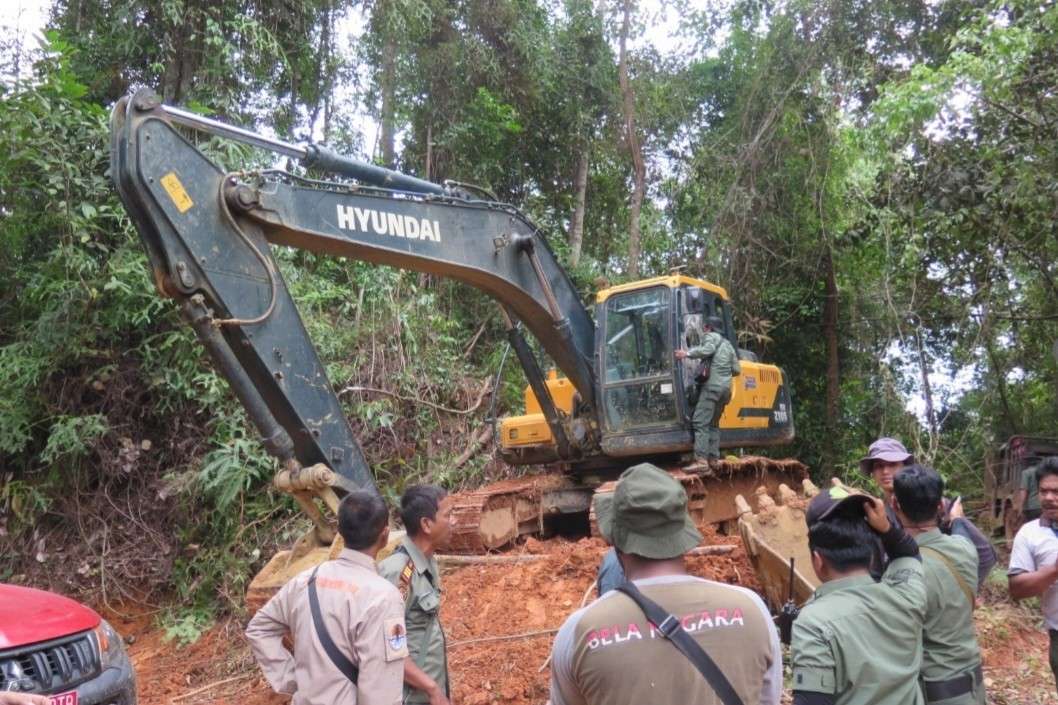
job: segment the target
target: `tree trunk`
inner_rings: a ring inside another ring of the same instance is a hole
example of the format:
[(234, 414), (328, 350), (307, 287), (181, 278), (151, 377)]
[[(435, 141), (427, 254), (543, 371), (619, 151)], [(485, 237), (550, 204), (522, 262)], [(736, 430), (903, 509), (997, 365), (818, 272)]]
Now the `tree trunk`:
[(840, 432), (839, 425), (840, 375), (838, 325), (839, 298), (832, 254), (829, 244), (825, 244), (825, 252), (822, 260), (823, 272), (825, 279), (825, 294), (823, 310), (823, 328), (826, 351), (825, 432), (823, 455), (823, 463), (827, 472), (837, 473), (837, 441)]
[(634, 181), (629, 210), (628, 251), (628, 269), (630, 277), (638, 277), (640, 269), (640, 213), (645, 193), (645, 166), (641, 146), (636, 132), (635, 97), (628, 75), (627, 42), (629, 37), (633, 7), (633, 0), (623, 0), (623, 17), (619, 43), (618, 75), (623, 104), (625, 141), (632, 161)]
[(395, 152), (395, 84), (396, 42), (390, 29), (387, 15), (390, 9), (390, 2), (381, 3), (383, 21), (382, 25), (386, 34), (382, 51), (381, 92), (382, 97), (381, 116), (381, 154), (383, 165), (388, 168), (394, 168)]
[(1007, 371), (1004, 367), (996, 354), (990, 317), (991, 311), (987, 307), (983, 319), (981, 335), (991, 368), (991, 377), (995, 380), (1005, 423), (1004, 437), (1020, 433), (1020, 426), (1017, 422), (1011, 410), (1006, 382)]
[(426, 147), (425, 168), (424, 177), (427, 181), (432, 180), (433, 143), (432, 138), (432, 124), (427, 124), (426, 133)]
[(938, 431), (931, 386), (929, 380), (929, 362), (927, 358), (922, 340), (920, 322), (915, 323), (915, 338), (919, 361), (920, 373), (925, 404), (925, 412), (930, 435), (930, 453), (931, 457), (938, 442)]
[(587, 180), (589, 167), (589, 147), (586, 143), (581, 148), (578, 153), (574, 183), (575, 197), (575, 203), (571, 226), (569, 242), (571, 250), (570, 260), (571, 266), (576, 266), (579, 262), (581, 256), (583, 237), (583, 228), (585, 213)]

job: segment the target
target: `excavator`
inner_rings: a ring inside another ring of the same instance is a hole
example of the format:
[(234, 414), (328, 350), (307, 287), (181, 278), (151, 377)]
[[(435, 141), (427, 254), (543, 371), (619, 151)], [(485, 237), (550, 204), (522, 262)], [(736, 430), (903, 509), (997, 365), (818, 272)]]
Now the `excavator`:
[[(749, 495), (761, 484), (774, 493), (780, 483), (798, 485), (807, 471), (798, 461), (729, 456), (714, 473), (703, 476), (679, 470), (694, 444), (690, 424), (695, 364), (675, 359), (674, 351), (694, 340), (704, 317), (718, 318), (742, 362), (721, 422), (722, 448), (756, 448), (787, 444), (795, 437), (791, 404), (784, 371), (738, 348), (729, 296), (723, 287), (676, 273), (598, 290), (592, 316), (542, 233), (522, 212), (474, 187), (453, 183), (439, 184), (347, 157), (316, 144), (295, 145), (166, 105), (147, 88), (119, 100), (111, 115), (111, 176), (117, 192), (142, 240), (158, 292), (174, 301), (253, 422), (267, 451), (279, 461), (274, 486), (293, 496), (314, 527), (268, 563), (250, 586), (260, 602), (298, 571), (325, 559), (336, 539), (331, 514), (345, 492), (375, 487), (370, 469), (277, 266), (271, 248), (285, 246), (455, 279), (495, 299), (506, 325), (506, 337), (526, 376), (525, 413), (498, 422), (499, 453), (510, 466), (537, 466), (542, 470), (456, 496), (454, 550), (480, 552), (502, 547), (524, 534), (545, 533), (565, 517), (589, 518), (594, 491), (629, 466), (648, 460), (665, 467), (689, 489), (692, 510), (701, 522), (736, 521), (735, 495)], [(189, 140), (193, 131), (238, 141), (300, 162), (299, 172), (271, 168), (227, 173)], [(554, 366), (547, 373), (525, 334), (531, 334)]]

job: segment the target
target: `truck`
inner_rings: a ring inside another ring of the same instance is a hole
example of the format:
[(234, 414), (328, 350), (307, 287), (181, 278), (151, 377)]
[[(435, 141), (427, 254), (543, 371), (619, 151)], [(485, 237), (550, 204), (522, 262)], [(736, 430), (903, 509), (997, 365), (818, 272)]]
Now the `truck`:
[[(596, 292), (592, 315), (541, 231), (518, 208), (494, 200), (485, 191), (459, 184), (439, 184), (343, 156), (317, 144), (294, 145), (163, 104), (148, 88), (119, 100), (111, 114), (111, 179), (142, 240), (159, 294), (173, 300), (258, 429), (263, 445), (279, 462), (274, 486), (291, 494), (315, 525), (291, 550), (275, 556), (253, 583), (265, 595), (296, 572), (325, 558), (336, 536), (328, 515), (347, 491), (374, 488), (373, 476), (275, 262), (272, 247), (285, 246), (455, 279), (493, 298), (505, 323), (506, 337), (526, 377), (525, 412), (499, 421), (499, 453), (508, 464), (546, 470), (459, 495), (453, 513), (456, 549), (471, 552), (500, 548), (523, 534), (544, 532), (558, 520), (577, 515), (587, 527), (594, 489), (633, 464), (650, 460), (678, 474), (690, 492), (692, 509), (702, 521), (735, 521), (734, 495), (751, 493), (758, 485), (799, 484), (807, 469), (796, 461), (753, 457), (724, 461), (712, 477), (679, 472), (694, 442), (690, 424), (696, 365), (675, 358), (708, 317), (723, 321), (723, 333), (739, 351), (741, 370), (720, 423), (722, 448), (781, 446), (795, 437), (791, 399), (784, 371), (738, 348), (730, 297), (724, 288), (693, 277), (671, 274), (608, 287)], [(261, 169), (228, 173), (210, 160), (185, 134), (190, 129), (253, 145), (299, 161), (305, 170)], [(546, 373), (526, 334), (535, 339), (555, 370)]]
[(988, 504), (988, 515), (994, 530), (994, 535), (1012, 541), (1024, 520), (1017, 499), (1023, 471), (1036, 465), (1046, 457), (1058, 456), (1058, 438), (1023, 435), (1014, 435), (1000, 445), (996, 453), (987, 460), (985, 476), (985, 491)]
[(96, 612), (72, 599), (48, 591), (17, 585), (0, 583), (0, 690), (47, 695), (51, 705), (137, 705), (136, 677), (121, 637), (115, 629)]

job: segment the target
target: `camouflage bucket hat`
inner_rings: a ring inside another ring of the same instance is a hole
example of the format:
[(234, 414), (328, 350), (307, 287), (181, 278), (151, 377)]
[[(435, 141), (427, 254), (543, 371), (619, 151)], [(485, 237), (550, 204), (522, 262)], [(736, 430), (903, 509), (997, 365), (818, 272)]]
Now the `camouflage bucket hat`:
[(622, 552), (659, 560), (678, 557), (698, 545), (703, 538), (688, 515), (686, 491), (674, 478), (652, 464), (644, 463), (630, 468), (623, 473), (613, 493), (596, 495), (595, 502), (596, 517), (600, 531), (609, 542)]

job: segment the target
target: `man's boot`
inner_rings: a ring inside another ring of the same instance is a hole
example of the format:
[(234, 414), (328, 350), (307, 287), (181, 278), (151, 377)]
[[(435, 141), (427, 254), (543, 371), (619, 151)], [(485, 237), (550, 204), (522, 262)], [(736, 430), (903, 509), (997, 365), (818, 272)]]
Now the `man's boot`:
[(691, 473), (707, 473), (711, 474), (711, 470), (710, 459), (695, 455), (694, 462), (689, 465), (682, 468), (683, 471)]

